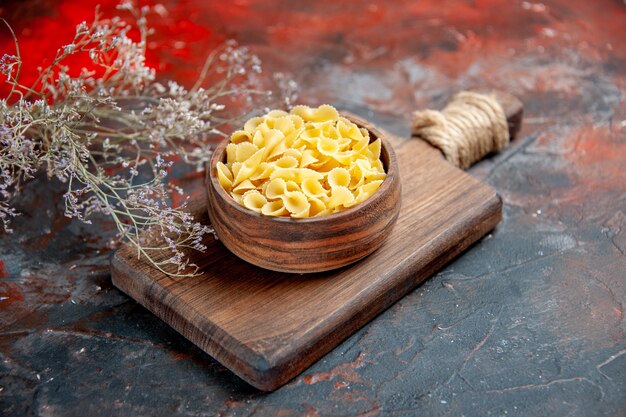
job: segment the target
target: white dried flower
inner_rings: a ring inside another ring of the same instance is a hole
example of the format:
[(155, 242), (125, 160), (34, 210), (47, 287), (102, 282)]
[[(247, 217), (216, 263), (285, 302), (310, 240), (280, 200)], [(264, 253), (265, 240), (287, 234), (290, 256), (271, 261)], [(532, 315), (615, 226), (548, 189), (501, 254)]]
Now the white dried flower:
[[(227, 136), (223, 129), (249, 116), (241, 109), (239, 117), (229, 117), (225, 99), (232, 95), (252, 102), (253, 97), (262, 100), (270, 96), (268, 91), (256, 89), (261, 82), (252, 76), (261, 72), (260, 59), (230, 40), (219, 50), (210, 55), (195, 85), (190, 90), (173, 81), (162, 83), (155, 81), (155, 72), (145, 62), (146, 38), (150, 32), (146, 19), (151, 8), (138, 9), (133, 1), (124, 1), (117, 7), (134, 17), (142, 41), (134, 41), (127, 36), (132, 24), (118, 16), (105, 20), (97, 14), (93, 24), (81, 22), (72, 41), (59, 50), (57, 57), (49, 67), (41, 69), (40, 79), (30, 88), (24, 88), (15, 77), (21, 62), (21, 56), (5, 54), (0, 59), (0, 70), (13, 91), (7, 98), (0, 98), (0, 228), (10, 232), (10, 219), (19, 214), (9, 204), (19, 193), (22, 183), (32, 178), (40, 170), (45, 170), (48, 176), (68, 185), (64, 195), (65, 215), (89, 224), (91, 215), (99, 213), (109, 216), (116, 225), (120, 236), (136, 247), (137, 253), (163, 272), (179, 276), (193, 274), (197, 267), (189, 263), (185, 250), (205, 250), (204, 239), (213, 229), (194, 220), (184, 206), (172, 207), (169, 200), (172, 193), (183, 194), (183, 190), (165, 181), (176, 157), (202, 170), (212, 154), (209, 138), (221, 138)], [(66, 58), (77, 53), (87, 53), (92, 61), (105, 69), (106, 77), (96, 77), (95, 71), (83, 70), (75, 78), (64, 64)], [(278, 87), (289, 91), (289, 99), (293, 101), (295, 87), (282, 75)], [(205, 79), (215, 80), (216, 73), (223, 77), (213, 85), (206, 85)], [(162, 5), (154, 8), (159, 15), (167, 14)], [(164, 242), (155, 248), (154, 241)]]

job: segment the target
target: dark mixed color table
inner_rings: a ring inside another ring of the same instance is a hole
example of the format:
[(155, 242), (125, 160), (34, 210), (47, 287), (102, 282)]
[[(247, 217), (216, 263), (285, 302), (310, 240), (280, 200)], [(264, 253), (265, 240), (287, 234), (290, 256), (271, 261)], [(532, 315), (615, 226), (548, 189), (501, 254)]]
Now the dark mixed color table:
[[(505, 151), (473, 167), (470, 173), (495, 187), (504, 199), (504, 218), (498, 228), (423, 285), (390, 308), (285, 387), (267, 395), (254, 390), (111, 285), (108, 264), (113, 225), (104, 220), (91, 227), (63, 217), (62, 187), (38, 178), (29, 184), (17, 204), (24, 214), (14, 222), (15, 233), (0, 240), (0, 416), (84, 416), (407, 416), (430, 415), (471, 416), (625, 416), (626, 412), (626, 122), (626, 7), (621, 0), (536, 2), (493, 0), (457, 1), (252, 1), (214, 2), (164, 0), (165, 9), (151, 45), (150, 60), (162, 76), (187, 82), (194, 77), (206, 53), (226, 37), (250, 46), (264, 60), (266, 76), (277, 70), (293, 76), (300, 85), (301, 103), (330, 103), (362, 116), (399, 135), (408, 135), (411, 110), (443, 105), (455, 91), (470, 88), (498, 88), (518, 95), (525, 102), (526, 116), (521, 136)], [(11, 22), (21, 40), (23, 57), (38, 60), (67, 40), (77, 22), (91, 19), (96, 1), (42, 0), (29, 2), (9, 1), (0, 3), (0, 15)], [(195, 193), (201, 193), (202, 176), (180, 171), (177, 182)], [(114, 1), (102, 1), (105, 13), (113, 10)], [(3, 51), (11, 45), (4, 31), (1, 40)]]

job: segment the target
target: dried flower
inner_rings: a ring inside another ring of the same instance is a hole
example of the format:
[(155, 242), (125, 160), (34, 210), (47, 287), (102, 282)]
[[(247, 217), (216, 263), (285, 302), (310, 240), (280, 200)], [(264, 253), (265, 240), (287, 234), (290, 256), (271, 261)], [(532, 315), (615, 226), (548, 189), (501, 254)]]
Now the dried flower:
[[(51, 65), (41, 70), (38, 80), (31, 86), (21, 85), (19, 75), (22, 60), (16, 38), (16, 55), (5, 54), (0, 60), (0, 71), (12, 89), (7, 97), (0, 99), (0, 226), (10, 232), (10, 219), (19, 214), (9, 205), (24, 183), (42, 169), (51, 178), (67, 184), (64, 215), (90, 223), (92, 214), (102, 213), (113, 218), (121, 237), (136, 247), (138, 256), (143, 256), (157, 268), (170, 275), (183, 276), (194, 274), (198, 267), (190, 264), (184, 251), (188, 249), (204, 251), (203, 238), (212, 229), (195, 221), (185, 209), (186, 205), (170, 207), (170, 192), (183, 193), (179, 188), (167, 182), (168, 173), (174, 161), (179, 159), (202, 170), (212, 154), (208, 138), (228, 136), (223, 130), (250, 114), (240, 109), (239, 117), (229, 117), (228, 98), (248, 104), (268, 99), (270, 93), (251, 87), (260, 83), (255, 75), (261, 72), (260, 60), (247, 49), (230, 41), (209, 55), (195, 85), (190, 90), (172, 81), (163, 83), (155, 80), (155, 70), (145, 65), (146, 40), (151, 29), (147, 26), (147, 17), (152, 10), (148, 7), (139, 8), (131, 1), (124, 1), (117, 8), (130, 14), (131, 22), (118, 16), (108, 19), (102, 17), (98, 10), (92, 24), (80, 23), (71, 42), (59, 49)], [(84, 70), (75, 78), (64, 63), (67, 56), (85, 52), (100, 72)], [(133, 22), (141, 38), (136, 42), (128, 36)], [(151, 247), (155, 233), (166, 243), (164, 247)], [(278, 79), (279, 88), (293, 89), (294, 85)], [(155, 11), (161, 16), (166, 13), (160, 4)]]

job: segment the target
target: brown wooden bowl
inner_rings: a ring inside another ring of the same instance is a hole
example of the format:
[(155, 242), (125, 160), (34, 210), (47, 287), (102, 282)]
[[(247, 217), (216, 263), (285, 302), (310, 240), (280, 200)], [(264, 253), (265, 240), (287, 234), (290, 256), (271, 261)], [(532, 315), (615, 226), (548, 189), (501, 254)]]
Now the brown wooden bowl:
[(381, 158), (387, 174), (386, 178), (376, 192), (366, 200), (344, 211), (324, 216), (300, 219), (267, 216), (259, 214), (237, 203), (222, 187), (217, 176), (216, 166), (219, 161), (225, 162), (225, 152), (229, 138), (220, 143), (212, 156), (207, 177), (208, 213), (217, 236), (229, 250), (243, 260), (269, 270), (293, 273), (311, 273), (336, 269), (360, 260), (380, 247), (396, 222), (401, 204), (401, 187), (396, 157), (390, 145), (378, 130), (354, 116), (343, 115), (370, 132), (372, 141), (379, 137), (382, 143)]

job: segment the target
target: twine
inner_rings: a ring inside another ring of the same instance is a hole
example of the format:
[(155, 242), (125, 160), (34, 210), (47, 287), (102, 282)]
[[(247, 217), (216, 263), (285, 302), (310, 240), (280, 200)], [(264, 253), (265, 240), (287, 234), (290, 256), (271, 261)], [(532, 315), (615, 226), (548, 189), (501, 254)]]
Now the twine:
[(428, 110), (414, 112), (412, 121), (413, 135), (420, 137), (441, 150), (449, 162), (463, 169), (467, 168), (490, 153), (499, 151), (509, 144), (509, 133), (506, 117), (503, 109), (493, 95), (464, 91), (454, 96), (442, 111)]

